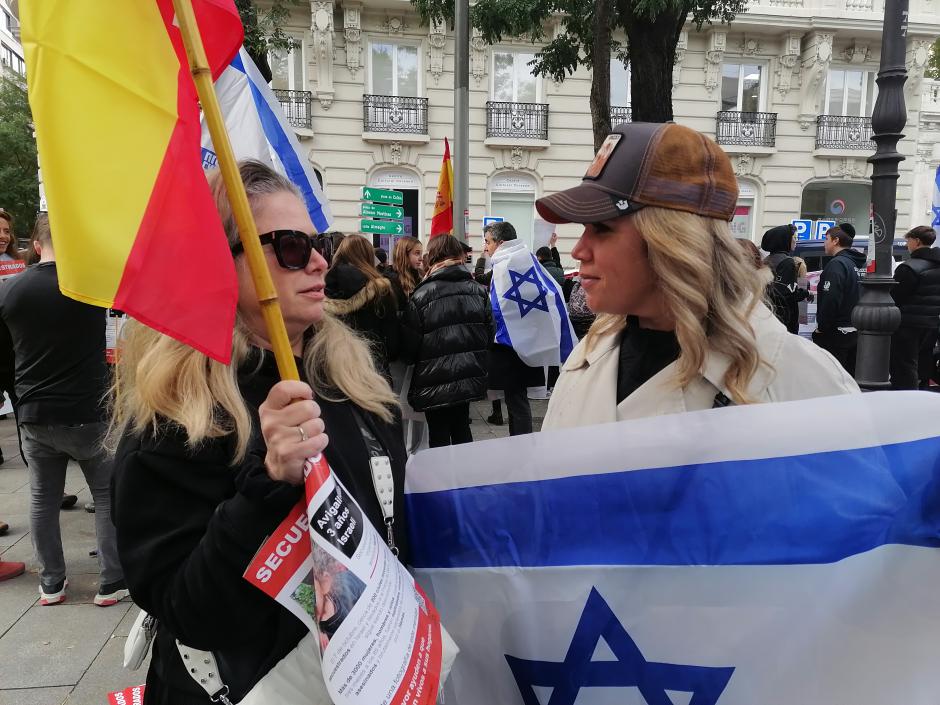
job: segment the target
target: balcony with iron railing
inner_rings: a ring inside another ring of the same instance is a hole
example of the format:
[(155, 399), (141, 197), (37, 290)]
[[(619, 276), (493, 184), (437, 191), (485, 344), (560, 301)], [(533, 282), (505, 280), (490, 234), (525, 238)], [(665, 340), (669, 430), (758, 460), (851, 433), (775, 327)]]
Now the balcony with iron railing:
[(288, 122), (293, 128), (312, 129), (312, 93), (308, 91), (303, 91), (279, 89), (274, 89), (274, 93), (280, 104)]
[(876, 145), (871, 139), (872, 131), (871, 117), (828, 115), (818, 115), (817, 120), (816, 149), (845, 150), (861, 150), (874, 152)]
[(610, 112), (611, 124), (613, 127), (622, 123), (627, 123), (632, 121), (632, 110), (631, 106), (611, 106)]
[(486, 137), (489, 144), (498, 144), (499, 140), (509, 139), (535, 143), (541, 146), (548, 146), (548, 127), (549, 105), (538, 103), (526, 103), (495, 101), (486, 101)]
[(393, 141), (419, 143), (426, 143), (428, 139), (428, 99), (416, 97), (376, 95), (363, 95), (363, 138), (369, 141)]
[(775, 144), (777, 113), (726, 111), (719, 111), (717, 115), (716, 136), (717, 143), (721, 145), (766, 148), (773, 148)]

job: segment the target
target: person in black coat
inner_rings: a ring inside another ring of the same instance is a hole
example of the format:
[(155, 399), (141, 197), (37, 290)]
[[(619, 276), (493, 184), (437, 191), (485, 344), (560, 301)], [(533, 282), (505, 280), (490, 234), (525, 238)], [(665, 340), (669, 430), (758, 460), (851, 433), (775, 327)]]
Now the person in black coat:
[(795, 244), (795, 227), (788, 224), (772, 228), (764, 233), (761, 243), (761, 248), (770, 254), (764, 261), (771, 271), (774, 278), (768, 286), (768, 295), (774, 314), (784, 324), (788, 331), (795, 334), (799, 334), (799, 302), (807, 297), (807, 290), (798, 287), (796, 263), (790, 254)]
[(817, 288), (817, 328), (812, 337), (815, 343), (829, 352), (839, 361), (850, 375), (854, 376), (857, 345), (857, 330), (852, 323), (852, 312), (858, 302), (860, 294), (860, 284), (857, 269), (865, 266), (865, 254), (851, 249), (855, 234), (854, 227), (846, 223), (829, 230), (824, 246), (826, 254), (832, 257), (821, 273)]
[(386, 379), (391, 380), (389, 363), (399, 357), (401, 343), (397, 296), (390, 279), (382, 274), (375, 266), (374, 247), (362, 236), (349, 236), (344, 239), (334, 254), (332, 264), (326, 276), (326, 297), (325, 310), (340, 319), (367, 339), (371, 345), (376, 365)]
[(210, 697), (190, 676), (175, 643), (213, 652), (232, 701), (237, 703), (283, 658), (294, 651), (309, 631), (299, 619), (241, 576), (265, 541), (303, 496), (304, 460), (323, 451), (334, 472), (384, 539), (387, 535), (385, 518), (369, 470), (374, 449), (389, 457), (393, 477), (392, 538), (402, 561), (409, 560), (403, 490), (405, 457), (395, 396), (374, 366), (368, 347), (353, 331), (323, 311), (325, 262), (316, 249), (315, 230), (296, 187), (261, 163), (247, 161), (240, 169), (259, 230), (295, 239), (289, 247), (262, 234), (263, 248), (284, 316), (287, 332), (304, 381), (279, 381), (260, 309), (218, 174), (210, 180), (232, 249), (239, 282), (238, 323), (231, 368), (136, 322), (128, 322), (118, 364), (110, 444), (115, 449), (114, 516), (119, 554), (132, 599), (159, 622), (146, 684), (146, 705), (210, 705)]
[(416, 332), (419, 338), (408, 402), (417, 411), (424, 411), (429, 430), (429, 445), (433, 447), (472, 442), (469, 412), (469, 402), (484, 398), (486, 391), (489, 343), (493, 335), (492, 315), (486, 290), (475, 281), (465, 265), (465, 250), (453, 236), (442, 235), (431, 239), (428, 249), (429, 274), (413, 291), (407, 317), (407, 326)]
[(933, 352), (940, 329), (940, 249), (933, 247), (936, 237), (935, 231), (929, 225), (912, 228), (905, 236), (911, 259), (898, 265), (893, 276), (897, 282), (892, 291), (892, 295), (901, 312), (901, 325), (892, 336), (890, 369), (892, 389), (910, 389), (927, 388), (934, 369)]

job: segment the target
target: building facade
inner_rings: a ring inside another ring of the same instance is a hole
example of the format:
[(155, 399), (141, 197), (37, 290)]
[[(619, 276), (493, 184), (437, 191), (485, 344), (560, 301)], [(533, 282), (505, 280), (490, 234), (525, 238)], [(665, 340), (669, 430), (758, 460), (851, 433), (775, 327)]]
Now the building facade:
[(15, 10), (7, 0), (0, 0), (0, 70), (15, 72), (22, 76), (26, 75), (25, 61), (20, 39), (19, 24)]
[[(687, 26), (679, 42), (673, 79), (674, 119), (714, 137), (729, 154), (739, 180), (740, 197), (733, 227), (737, 236), (758, 240), (765, 229), (794, 219), (852, 221), (861, 235), (868, 230), (870, 193), (871, 113), (874, 104), (884, 0), (757, 0), (730, 25)], [(454, 37), (446, 23), (423, 25), (407, 0), (344, 1), (315, 0), (294, 11), (288, 28), (297, 45), (288, 54), (272, 58), (275, 86), (324, 184), (339, 230), (359, 231), (361, 186), (395, 189), (404, 193), (405, 231), (426, 239), (432, 214), (445, 137), (453, 137)], [(563, 82), (532, 76), (528, 64), (537, 48), (528, 42), (509, 40), (490, 46), (474, 33), (470, 50), (470, 232), (478, 249), (484, 217), (506, 217), (530, 243), (538, 229), (533, 204), (538, 196), (576, 185), (594, 152), (589, 109), (590, 73), (582, 68)], [(940, 146), (940, 85), (923, 79), (931, 43), (940, 32), (940, 0), (911, 0), (907, 61), (910, 76), (905, 91), (909, 123), (898, 149), (904, 154), (897, 198), (899, 232), (926, 221)], [(612, 100), (615, 122), (630, 120), (630, 88), (627, 68), (612, 61)], [(577, 226), (558, 227), (561, 252), (569, 251), (579, 233)], [(563, 28), (563, 17), (546, 26), (547, 37)]]

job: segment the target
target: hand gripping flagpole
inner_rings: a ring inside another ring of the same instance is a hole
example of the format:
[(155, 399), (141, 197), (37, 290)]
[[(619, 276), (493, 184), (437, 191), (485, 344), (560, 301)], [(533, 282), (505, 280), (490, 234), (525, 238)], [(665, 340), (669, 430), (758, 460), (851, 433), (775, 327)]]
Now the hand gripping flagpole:
[(260, 304), (281, 379), (299, 380), (299, 375), (274, 286), (260, 242), (236, 160), (225, 126), (214, 87), (211, 73), (192, 5), (191, 0), (172, 0), (194, 81), (217, 156), (220, 169)]

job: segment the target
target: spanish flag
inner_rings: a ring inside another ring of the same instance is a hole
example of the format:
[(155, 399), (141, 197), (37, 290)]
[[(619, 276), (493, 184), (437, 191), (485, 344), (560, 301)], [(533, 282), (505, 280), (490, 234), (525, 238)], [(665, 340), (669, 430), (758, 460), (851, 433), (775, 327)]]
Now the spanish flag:
[[(197, 96), (171, 0), (22, 0), (20, 9), (29, 93), (37, 137), (61, 292), (71, 297), (95, 305), (118, 308), (138, 320), (226, 363), (230, 359), (237, 291), (233, 261), (201, 165), (201, 132)], [(214, 78), (218, 76), (236, 55), (243, 40), (242, 23), (232, 0), (192, 0)]]
[(450, 234), (453, 230), (453, 171), (448, 141), (445, 136), (445, 148), (439, 180), (433, 217), (432, 216), (430, 237), (443, 234)]

